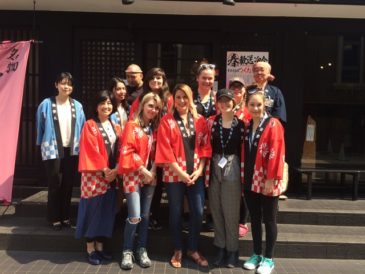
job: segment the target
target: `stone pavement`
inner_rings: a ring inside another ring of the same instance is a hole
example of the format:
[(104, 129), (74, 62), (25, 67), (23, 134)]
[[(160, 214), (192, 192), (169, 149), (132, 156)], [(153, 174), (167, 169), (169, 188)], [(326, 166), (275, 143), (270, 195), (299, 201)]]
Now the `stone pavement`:
[[(84, 253), (76, 252), (64, 252), (8, 251), (1, 250), (0, 253), (0, 273), (6, 274), (10, 274), (14, 273), (18, 274), (55, 273), (79, 274), (84, 273), (100, 273), (104, 274), (111, 273), (149, 273), (153, 274), (174, 273), (182, 273), (186, 274), (201, 273), (223, 274), (227, 273), (240, 273), (253, 274), (254, 271), (243, 270), (241, 266), (245, 258), (240, 256), (240, 261), (236, 268), (231, 269), (223, 268), (219, 269), (197, 268), (191, 261), (185, 260), (182, 268), (178, 270), (174, 269), (167, 263), (169, 258), (165, 256), (150, 256), (153, 261), (153, 267), (146, 269), (142, 269), (136, 265), (132, 271), (123, 271), (120, 269), (118, 259), (99, 266), (92, 266), (87, 263)], [(276, 267), (272, 274), (307, 274), (311, 273), (320, 274), (344, 274), (348, 273), (355, 274), (365, 273), (365, 260), (299, 259), (280, 258), (275, 259)], [(115, 253), (116, 257), (121, 255)]]

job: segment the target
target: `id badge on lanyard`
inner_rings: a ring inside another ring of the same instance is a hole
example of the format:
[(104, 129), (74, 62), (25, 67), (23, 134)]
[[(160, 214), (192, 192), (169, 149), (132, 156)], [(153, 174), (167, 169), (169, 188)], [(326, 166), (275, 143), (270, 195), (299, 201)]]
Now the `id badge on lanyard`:
[(222, 158), (219, 160), (218, 165), (219, 167), (223, 169), (226, 165), (228, 161), (223, 155)]

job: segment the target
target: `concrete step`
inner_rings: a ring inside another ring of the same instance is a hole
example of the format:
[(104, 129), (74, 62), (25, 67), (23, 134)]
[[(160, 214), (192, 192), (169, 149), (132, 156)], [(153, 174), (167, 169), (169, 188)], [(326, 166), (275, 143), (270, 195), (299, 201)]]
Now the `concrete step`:
[(12, 196), (14, 200), (24, 199), (29, 197), (41, 191), (47, 190), (47, 187), (39, 186), (21, 185), (16, 185), (14, 182)]
[[(292, 224), (279, 224), (279, 231), (276, 249), (275, 250), (275, 257), (282, 258), (292, 258), (353, 259), (365, 259), (365, 227), (359, 226), (346, 227), (342, 226), (331, 226)], [(65, 229), (61, 231), (55, 231), (51, 229), (43, 218), (17, 217), (10, 215), (5, 215), (0, 218), (1, 223), (0, 230), (0, 249), (9, 250), (50, 251), (63, 251), (67, 252), (80, 251), (84, 251), (84, 241), (74, 239), (74, 229)], [(169, 233), (166, 225), (164, 230), (158, 231), (150, 231), (148, 248), (150, 253), (163, 254), (168, 253), (172, 250)], [(213, 255), (214, 250), (213, 245), (214, 232), (201, 232), (200, 248), (208, 255)], [(114, 252), (121, 252), (122, 248), (122, 227), (116, 227), (112, 240), (107, 243), (107, 247)], [(240, 239), (240, 252), (241, 256), (249, 256), (252, 252), (252, 239), (250, 231), (244, 238)], [(187, 232), (183, 232), (185, 236)]]
[[(241, 256), (235, 268), (231, 269), (223, 267), (217, 268), (212, 265), (213, 257), (206, 256), (211, 266), (207, 268), (198, 267), (190, 260), (183, 257), (182, 268), (178, 270), (172, 268), (169, 263), (171, 253), (159, 254), (149, 253), (152, 263), (151, 269), (142, 268), (137, 264), (135, 264), (133, 270), (129, 272), (125, 272), (120, 269), (121, 252), (114, 254), (114, 259), (110, 262), (106, 262), (99, 266), (90, 266), (86, 259), (85, 252), (60, 252), (0, 251), (0, 273), (7, 274), (14, 274), (25, 273), (34, 274), (39, 273), (43, 274), (54, 273), (80, 273), (96, 274), (115, 273), (121, 274), (126, 273), (148, 273), (152, 274), (169, 273), (187, 273), (232, 274), (254, 274), (254, 271), (243, 270), (241, 267), (247, 257)], [(365, 260), (314, 259), (300, 258), (275, 258), (275, 267), (272, 274), (320, 274), (363, 274), (365, 267)]]
[[(279, 201), (278, 223), (298, 224), (321, 225), (350, 226), (365, 226), (365, 199), (355, 201), (342, 199), (315, 199), (311, 200), (288, 198), (289, 199)], [(14, 201), (13, 205), (15, 214), (20, 217), (45, 217), (47, 213), (46, 205), (47, 197), (47, 191), (43, 189), (26, 198)], [(77, 215), (77, 209), (80, 193), (77, 187), (73, 194), (71, 210), (71, 216), (75, 219)], [(162, 199), (161, 214), (161, 219), (167, 220), (168, 212), (168, 205), (166, 199)]]
[(330, 199), (326, 198), (309, 200), (303, 199), (292, 199), (290, 198), (284, 201), (279, 201), (279, 206), (278, 223), (298, 224), (319, 225), (348, 226), (365, 226), (365, 199), (354, 201), (350, 199)]

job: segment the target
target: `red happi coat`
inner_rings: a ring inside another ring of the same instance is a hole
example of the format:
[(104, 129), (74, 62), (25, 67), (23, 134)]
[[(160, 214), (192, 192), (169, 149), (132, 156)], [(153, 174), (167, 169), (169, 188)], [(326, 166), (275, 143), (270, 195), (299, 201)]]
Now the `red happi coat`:
[[(283, 190), (282, 182), (285, 159), (285, 149), (284, 130), (282, 125), (278, 119), (269, 116), (270, 121), (267, 124), (259, 140), (257, 147), (257, 152), (254, 165), (254, 170), (251, 191), (262, 194), (266, 180), (274, 180), (274, 191), (266, 196), (279, 196)], [(245, 141), (248, 136), (246, 130)]]
[[(209, 136), (209, 142), (211, 142), (211, 138), (212, 130), (214, 122), (219, 114), (215, 115), (213, 115), (209, 117), (207, 121)], [(211, 164), (211, 159), (210, 159), (206, 161), (205, 172), (206, 182), (205, 182), (208, 187), (210, 182)], [(243, 183), (244, 177), (243, 178), (244, 172), (244, 164), (243, 160), (244, 150), (244, 145), (242, 145), (241, 148), (240, 167), (241, 182)], [(245, 124), (246, 125), (245, 121), (243, 120), (239, 117), (237, 117), (237, 118), (242, 120)]]
[[(80, 140), (80, 144), (79, 165), (78, 169), (81, 174), (81, 198), (89, 198), (101, 195), (105, 193), (109, 187), (109, 183), (105, 180), (102, 174), (102, 170), (107, 167), (109, 167), (109, 162), (107, 150), (104, 143), (104, 140), (98, 127), (96, 122), (92, 119), (90, 119), (85, 124), (82, 130)], [(113, 123), (112, 122), (117, 138), (115, 145), (118, 146), (118, 138), (121, 133), (121, 127)]]
[(248, 124), (251, 118), (251, 116), (248, 111), (246, 107), (242, 108), (242, 107), (238, 109), (235, 113), (236, 116), (246, 124), (244, 125)]
[[(155, 163), (158, 164), (165, 164), (163, 167), (163, 182), (180, 182), (178, 175), (166, 164), (177, 162), (180, 167), (186, 172), (186, 161), (183, 141), (179, 126), (172, 113), (168, 113), (162, 118), (158, 129), (157, 136), (156, 154)], [(208, 136), (208, 130), (206, 121), (203, 116), (199, 115), (198, 119), (194, 119), (195, 133), (194, 167), (194, 171), (198, 169), (201, 158), (210, 158), (212, 151)]]
[(152, 158), (152, 150), (154, 138), (153, 134), (149, 135), (144, 132), (141, 126), (137, 122), (133, 121), (128, 121), (126, 125), (124, 130), (123, 135), (121, 142), (119, 163), (118, 168), (118, 174), (123, 174), (123, 189), (125, 193), (129, 193), (137, 191), (138, 188), (143, 186), (143, 176), (138, 169), (142, 166), (147, 167), (148, 161), (151, 156)]
[[(134, 115), (138, 110), (140, 102), (140, 101), (139, 97), (137, 97), (132, 104), (130, 110), (129, 116), (129, 120), (134, 120)], [(171, 110), (173, 106), (173, 97), (170, 95), (169, 95), (166, 100), (167, 101), (166, 105), (167, 111), (167, 113), (171, 113)], [(160, 99), (163, 100), (163, 98)]]

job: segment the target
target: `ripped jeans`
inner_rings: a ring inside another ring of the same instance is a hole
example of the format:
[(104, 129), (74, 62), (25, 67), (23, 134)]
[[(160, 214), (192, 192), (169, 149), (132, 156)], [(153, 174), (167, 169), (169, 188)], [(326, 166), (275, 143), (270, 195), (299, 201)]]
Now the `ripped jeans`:
[(137, 248), (146, 247), (148, 234), (148, 229), (150, 212), (150, 208), (155, 188), (155, 186), (147, 185), (142, 186), (144, 187), (139, 187), (136, 192), (126, 193), (127, 204), (128, 208), (128, 217), (125, 224), (123, 242), (123, 251), (128, 250), (133, 250), (135, 234), (138, 227), (138, 239)]

